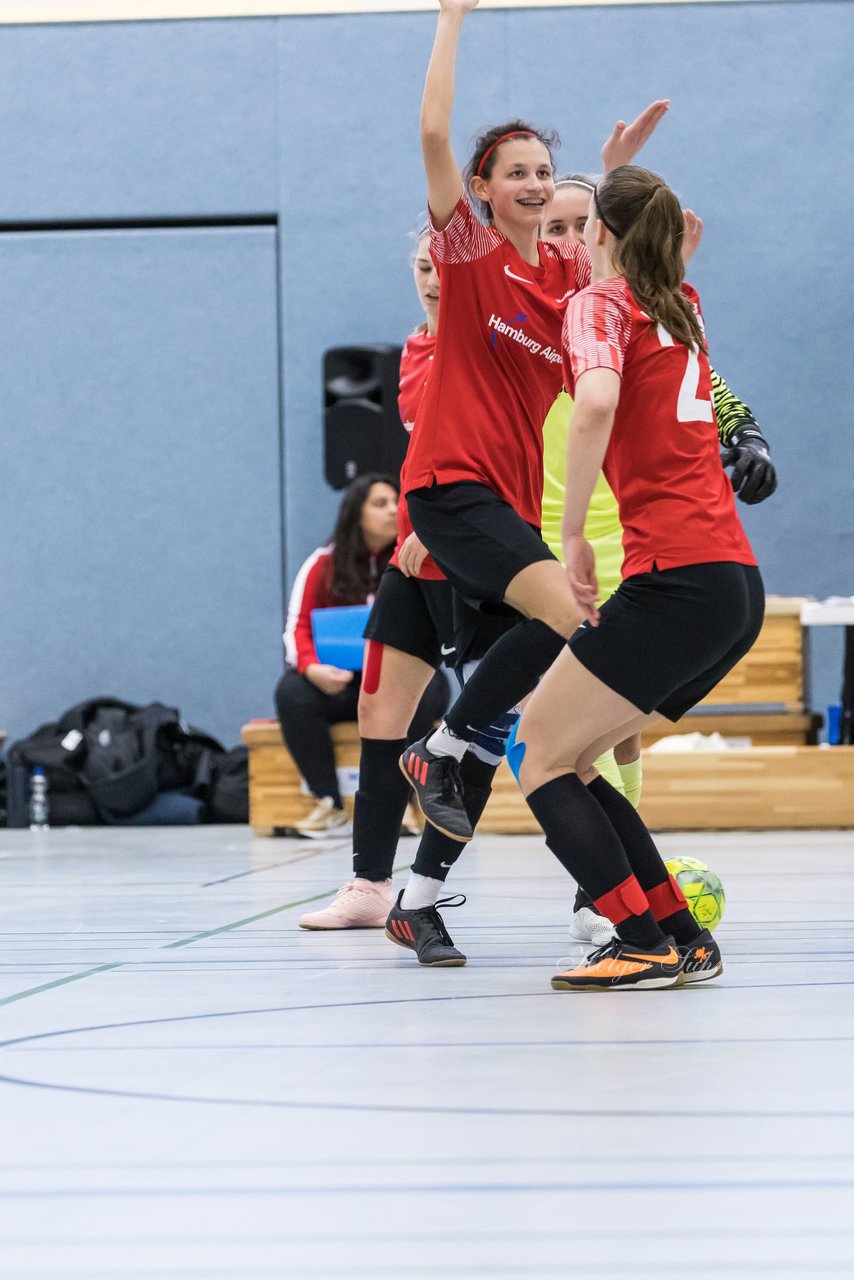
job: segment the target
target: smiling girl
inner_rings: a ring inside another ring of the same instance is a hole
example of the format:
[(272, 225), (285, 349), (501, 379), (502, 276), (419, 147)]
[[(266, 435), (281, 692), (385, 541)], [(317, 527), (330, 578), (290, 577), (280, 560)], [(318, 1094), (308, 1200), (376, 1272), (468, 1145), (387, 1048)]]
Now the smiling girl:
[[(516, 119), (488, 130), (478, 140), (468, 170), (468, 192), (480, 204), (485, 224), (474, 215), (450, 141), (456, 52), (462, 23), (478, 0), (441, 0), (438, 25), (424, 90), (421, 130), (431, 221), (431, 249), (441, 277), (439, 330), (433, 368), (416, 421), (406, 465), (405, 492), (413, 527), (461, 598), (478, 607), (512, 606), (521, 618), (491, 649), (436, 733), (404, 751), (401, 764), (417, 792), (428, 820), (457, 841), (472, 838), (459, 766), (473, 737), (526, 696), (556, 657), (582, 618), (562, 568), (539, 534), (543, 477), (542, 423), (562, 383), (559, 333), (567, 301), (590, 282), (589, 256), (582, 244), (540, 242), (539, 229), (554, 195), (553, 136)], [(655, 102), (629, 127), (620, 121), (603, 149), (604, 170), (629, 161), (667, 110), (666, 101)]]

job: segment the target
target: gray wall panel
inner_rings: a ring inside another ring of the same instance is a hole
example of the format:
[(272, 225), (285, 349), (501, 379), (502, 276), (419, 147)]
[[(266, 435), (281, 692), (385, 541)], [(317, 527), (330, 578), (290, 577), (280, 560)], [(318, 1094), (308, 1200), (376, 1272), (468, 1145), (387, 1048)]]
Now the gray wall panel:
[(0, 220), (44, 220), (248, 214), (275, 209), (274, 22), (257, 20), (241, 22), (102, 24), (2, 29), (0, 33), (0, 150), (3, 180), (0, 184)]
[(24, 235), (0, 237), (0, 384), (3, 388), (1, 503), (7, 534), (0, 570), (0, 595), (7, 620), (0, 657), (0, 701), (4, 728), (19, 735), (83, 697), (99, 693), (175, 704), (191, 721), (234, 742), (247, 716), (270, 708), (272, 686), (281, 666), (277, 371), (274, 230), (255, 229)]
[[(400, 341), (420, 317), (407, 265), (409, 232), (426, 203), (417, 136), (421, 87), (435, 24), (431, 14), (3, 29), (0, 35), (0, 219), (49, 220), (277, 213), (280, 220), (282, 340), (278, 353), (285, 396), (286, 579), (330, 529), (338, 501), (323, 481), (320, 364), (324, 348), (347, 342)], [(454, 137), (462, 158), (477, 127), (517, 113), (560, 127), (562, 167), (593, 166), (610, 123), (660, 94), (672, 97), (673, 109), (645, 156), (706, 219), (706, 240), (691, 273), (703, 296), (714, 361), (767, 427), (781, 471), (780, 494), (760, 509), (741, 509), (771, 590), (785, 593), (854, 591), (849, 367), (846, 338), (851, 326), (852, 130), (844, 56), (852, 41), (852, 7), (839, 3), (583, 8), (476, 13), (464, 31)], [(102, 477), (124, 489), (151, 421), (163, 421), (177, 387), (188, 384), (184, 410), (204, 397), (196, 369), (217, 349), (210, 413), (260, 396), (273, 414), (268, 364), (278, 338), (271, 280), (232, 311), (211, 298), (243, 298), (241, 281), (222, 272), (216, 235), (191, 239), (199, 283), (165, 295), (170, 270), (126, 239), (119, 254), (110, 237), (37, 248), (29, 236), (0, 239), (4, 386), (0, 431), (5, 443), (24, 420), (64, 462), (60, 472), (32, 481), (52, 557), (62, 553), (54, 532), (68, 517), (67, 475), (85, 490), (90, 467), (103, 467), (101, 434), (117, 421), (135, 425)], [(253, 496), (239, 557), (262, 533), (274, 562), (280, 552), (275, 450), (270, 442), (241, 460), (241, 485)], [(227, 594), (218, 621), (224, 653), (269, 646), (269, 684), (278, 665), (279, 583), (256, 586), (255, 618), (267, 609), (264, 636), (244, 630), (233, 598), (246, 566), (220, 583)], [(171, 541), (200, 514), (177, 505), (173, 474), (146, 454), (147, 539), (165, 519)], [(134, 546), (89, 542), (94, 572), (83, 582), (89, 608), (110, 612), (110, 574), (121, 577)], [(225, 453), (192, 451), (204, 492), (234, 520), (236, 495), (218, 480)], [(834, 694), (839, 669), (833, 637), (818, 644), (816, 699), (821, 704)], [(25, 493), (12, 492), (29, 557), (41, 546)], [(228, 663), (219, 660), (205, 673), (193, 669), (209, 707), (218, 700)], [(12, 608), (30, 591), (30, 573), (5, 566)], [(237, 719), (269, 706), (269, 689), (258, 684)], [(246, 239), (272, 264), (272, 232)], [(132, 627), (116, 634), (117, 650), (141, 630), (131, 609)], [(173, 649), (166, 624), (151, 653)], [(35, 633), (15, 649), (16, 674)], [(89, 331), (96, 315), (105, 319), (98, 341)], [(68, 603), (60, 577), (50, 591)], [(23, 452), (33, 472), (29, 435)]]

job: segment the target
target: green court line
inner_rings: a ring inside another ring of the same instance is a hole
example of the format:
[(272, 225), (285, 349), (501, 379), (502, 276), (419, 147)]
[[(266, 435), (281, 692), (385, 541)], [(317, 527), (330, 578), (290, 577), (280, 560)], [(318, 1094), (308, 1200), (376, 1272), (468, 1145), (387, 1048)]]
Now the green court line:
[[(330, 896), (337, 890), (329, 890), (307, 898), (290, 902), (243, 919), (166, 944), (162, 949), (174, 949), (248, 925), (295, 907), (318, 901)], [(407, 866), (393, 868), (393, 873), (411, 869)]]
[(225, 925), (214, 928), (164, 945), (161, 949), (173, 949), (186, 946), (198, 941), (226, 932), (235, 930), (241, 927), (275, 915), (291, 908), (320, 900), (329, 896), (335, 890), (331, 890), (300, 900), (293, 901)]
[(5, 997), (0, 998), (0, 1007), (29, 997), (88, 977), (98, 973), (123, 967), (123, 961), (105, 964), (58, 979)]
[[(157, 949), (174, 949), (227, 932), (275, 915), (292, 908), (318, 901), (331, 896), (336, 890), (332, 889), (304, 899), (293, 901), (240, 920), (169, 943)], [(104, 964), (4, 997), (0, 998), (0, 1007), (89, 977), (96, 974), (125, 967), (126, 962), (114, 962)], [(394, 873), (410, 870), (412, 864), (392, 868)]]

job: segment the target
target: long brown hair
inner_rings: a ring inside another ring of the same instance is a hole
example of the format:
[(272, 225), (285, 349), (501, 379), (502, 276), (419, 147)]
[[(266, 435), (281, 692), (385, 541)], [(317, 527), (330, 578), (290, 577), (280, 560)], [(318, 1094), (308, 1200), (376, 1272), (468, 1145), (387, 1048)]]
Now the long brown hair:
[(638, 303), (676, 339), (687, 346), (706, 350), (703, 330), (689, 300), (681, 290), (685, 270), (681, 254), (684, 231), (683, 213), (678, 199), (660, 176), (639, 166), (624, 165), (611, 170), (596, 187), (594, 197), (597, 214), (615, 237), (614, 266), (624, 275)]
[(379, 577), (392, 554), (395, 541), (393, 537), (388, 545), (371, 557), (361, 526), (362, 511), (374, 484), (386, 484), (399, 494), (399, 483), (389, 475), (370, 473), (359, 477), (349, 487), (343, 497), (331, 541), (334, 545), (332, 560), (331, 595), (341, 604), (361, 604), (377, 589)]

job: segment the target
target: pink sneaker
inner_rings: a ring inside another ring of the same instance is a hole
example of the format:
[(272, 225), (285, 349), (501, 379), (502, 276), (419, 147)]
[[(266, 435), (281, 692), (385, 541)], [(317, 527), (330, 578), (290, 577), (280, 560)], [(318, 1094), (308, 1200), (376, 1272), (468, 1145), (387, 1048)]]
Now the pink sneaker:
[(388, 915), (396, 900), (391, 879), (375, 882), (357, 878), (340, 889), (334, 901), (324, 909), (302, 915), (298, 922), (301, 928), (313, 930), (332, 930), (352, 928), (384, 928)]

